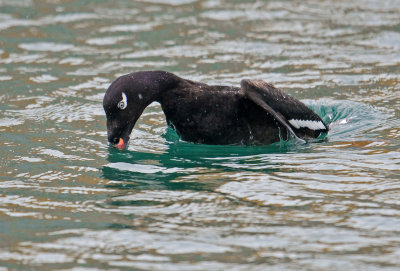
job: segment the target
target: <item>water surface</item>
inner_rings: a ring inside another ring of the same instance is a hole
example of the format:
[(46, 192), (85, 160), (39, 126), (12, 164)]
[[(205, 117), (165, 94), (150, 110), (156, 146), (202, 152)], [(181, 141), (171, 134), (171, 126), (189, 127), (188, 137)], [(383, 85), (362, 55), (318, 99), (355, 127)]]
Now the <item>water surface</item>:
[[(0, 270), (359, 270), (397, 270), (400, 266), (400, 16), (400, 1), (326, 1), (222, 1), (217, 0), (67, 1), (0, 0)], [(188, 79), (239, 86), (241, 78), (261, 78), (301, 99), (331, 125), (331, 131), (324, 140), (306, 144), (282, 142), (268, 146), (211, 146), (181, 142), (173, 131), (167, 128), (159, 104), (153, 104), (146, 110), (133, 131), (131, 143), (125, 152), (107, 147), (105, 119), (101, 103), (105, 90), (116, 77), (133, 71), (165, 69)]]

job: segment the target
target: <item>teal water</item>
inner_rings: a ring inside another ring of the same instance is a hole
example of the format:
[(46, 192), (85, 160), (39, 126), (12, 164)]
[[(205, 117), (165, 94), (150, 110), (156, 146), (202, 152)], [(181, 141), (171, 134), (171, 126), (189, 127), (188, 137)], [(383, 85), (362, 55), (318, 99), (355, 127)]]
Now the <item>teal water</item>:
[[(176, 0), (108, 1), (0, 0), (0, 270), (359, 270), (400, 270), (400, 1), (327, 1), (274, 1)], [(131, 143), (126, 151), (108, 148), (102, 101), (105, 90), (117, 76), (134, 71), (153, 69), (169, 70), (185, 78), (211, 83), (239, 85), (241, 78), (261, 78), (301, 99), (332, 126), (327, 138), (305, 144), (282, 142), (267, 146), (213, 146), (190, 144), (179, 140), (174, 131), (166, 128), (165, 119), (158, 104), (153, 104), (146, 110), (133, 131)]]

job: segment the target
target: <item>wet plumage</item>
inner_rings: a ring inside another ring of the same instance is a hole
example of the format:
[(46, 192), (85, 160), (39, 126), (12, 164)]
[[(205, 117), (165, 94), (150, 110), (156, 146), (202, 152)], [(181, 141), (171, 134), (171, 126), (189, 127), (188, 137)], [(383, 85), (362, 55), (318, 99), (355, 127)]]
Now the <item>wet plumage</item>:
[(123, 149), (134, 126), (145, 108), (151, 103), (155, 101), (160, 103), (167, 120), (167, 124), (175, 130), (181, 139), (191, 142), (209, 144), (270, 144), (282, 139), (286, 140), (291, 136), (304, 139), (315, 138), (329, 130), (318, 115), (298, 100), (262, 80), (242, 80), (240, 87), (210, 85), (181, 78), (171, 73), (162, 71), (144, 71), (128, 74), (117, 78), (110, 86), (106, 92), (103, 102), (103, 106), (106, 113), (108, 137), (109, 142)]

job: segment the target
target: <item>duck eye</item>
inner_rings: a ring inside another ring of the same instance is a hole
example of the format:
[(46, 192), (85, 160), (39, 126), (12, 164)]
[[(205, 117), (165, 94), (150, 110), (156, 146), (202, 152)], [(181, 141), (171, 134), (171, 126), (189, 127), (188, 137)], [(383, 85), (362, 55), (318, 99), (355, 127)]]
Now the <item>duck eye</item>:
[(122, 100), (118, 103), (117, 107), (122, 110), (126, 108), (128, 104), (127, 102), (127, 98), (125, 93), (123, 91), (122, 96)]
[(120, 101), (117, 106), (118, 106), (118, 108), (122, 109), (122, 110), (126, 108), (127, 105), (126, 104), (124, 101)]

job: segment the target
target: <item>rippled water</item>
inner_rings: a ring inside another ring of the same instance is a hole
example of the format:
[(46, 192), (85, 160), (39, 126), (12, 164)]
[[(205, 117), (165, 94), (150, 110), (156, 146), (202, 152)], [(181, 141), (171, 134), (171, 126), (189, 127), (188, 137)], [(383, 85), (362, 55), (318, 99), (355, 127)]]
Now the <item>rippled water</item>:
[[(165, 0), (115, 1), (0, 0), (0, 270), (399, 270), (400, 263), (400, 1), (344, 0), (273, 1)], [(116, 76), (135, 71), (154, 69), (168, 70), (186, 78), (205, 82), (238, 85), (242, 78), (262, 78), (303, 100), (331, 125), (331, 131), (324, 141), (305, 144), (286, 142), (259, 147), (197, 145), (179, 141), (174, 131), (167, 129), (159, 104), (153, 104), (147, 109), (134, 130), (129, 148), (125, 152), (108, 148), (102, 100), (106, 88)]]

